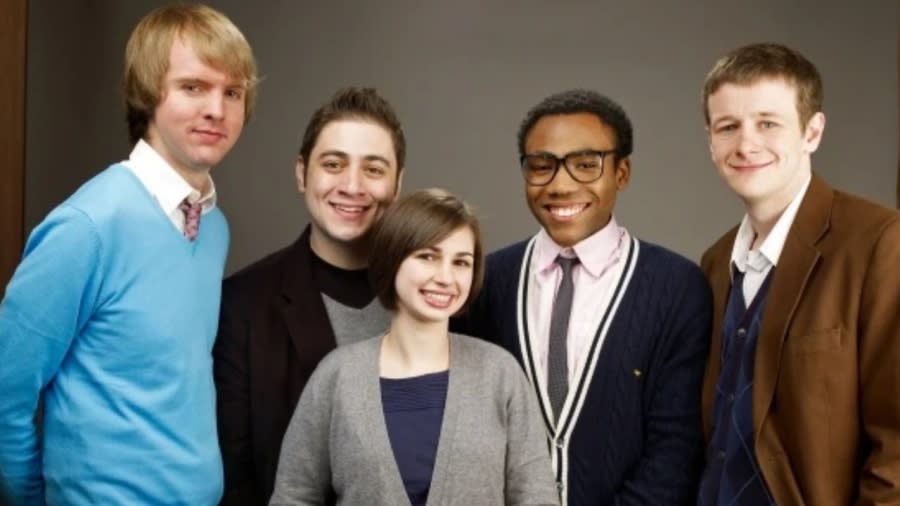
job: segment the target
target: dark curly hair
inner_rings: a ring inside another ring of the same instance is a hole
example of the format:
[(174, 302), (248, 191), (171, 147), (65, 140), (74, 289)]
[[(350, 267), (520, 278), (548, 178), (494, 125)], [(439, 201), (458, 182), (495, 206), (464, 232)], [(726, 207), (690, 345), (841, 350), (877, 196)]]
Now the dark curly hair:
[(517, 136), (518, 150), (520, 156), (525, 154), (525, 145), (526, 137), (537, 122), (545, 116), (585, 113), (593, 114), (605, 124), (609, 126), (615, 133), (617, 145), (615, 153), (617, 159), (623, 159), (632, 153), (633, 143), (632, 123), (622, 107), (611, 99), (594, 91), (583, 89), (574, 89), (554, 94), (546, 98), (529, 110), (519, 128)]

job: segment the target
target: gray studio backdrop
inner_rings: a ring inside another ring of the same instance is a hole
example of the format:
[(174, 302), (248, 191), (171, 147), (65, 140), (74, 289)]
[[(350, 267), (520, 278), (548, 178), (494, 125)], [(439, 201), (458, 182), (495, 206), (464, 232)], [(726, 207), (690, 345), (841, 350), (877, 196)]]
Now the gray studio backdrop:
[[(472, 1), (268, 1), (230, 0), (209, 2), (234, 19), (254, 47), (263, 76), (256, 113), (231, 155), (212, 173), (232, 231), (229, 273), (296, 238), (307, 219), (292, 176), (301, 130), (312, 111), (337, 88), (346, 85), (374, 85), (396, 105), (408, 137), (408, 163), (403, 190), (439, 185), (459, 194), (475, 205), (483, 219), (488, 250), (535, 233), (537, 226), (527, 209), (516, 159), (515, 132), (525, 111), (547, 94), (571, 87), (595, 88), (621, 102), (636, 126), (632, 184), (619, 200), (615, 215), (637, 236), (660, 243), (696, 260), (712, 241), (738, 220), (742, 210), (717, 177), (709, 158), (701, 114), (700, 91), (704, 76), (717, 56), (738, 45), (771, 39), (799, 48), (818, 65), (825, 79), (827, 127), (813, 166), (833, 184), (892, 207), (898, 154), (898, 5), (892, 0), (845, 2), (802, 0), (712, 1)], [(26, 222), (27, 231), (81, 183), (113, 161), (126, 158), (129, 149), (118, 86), (126, 37), (140, 16), (161, 2), (132, 0), (34, 0), (29, 3), (27, 118)]]

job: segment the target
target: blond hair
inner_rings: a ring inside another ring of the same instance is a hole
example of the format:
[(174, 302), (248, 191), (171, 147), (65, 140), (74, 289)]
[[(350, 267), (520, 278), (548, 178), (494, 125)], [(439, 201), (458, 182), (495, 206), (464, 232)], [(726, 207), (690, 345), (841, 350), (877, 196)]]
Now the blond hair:
[(163, 79), (169, 69), (171, 49), (176, 37), (191, 43), (192, 48), (201, 60), (222, 70), (234, 78), (240, 79), (245, 90), (245, 122), (252, 116), (258, 80), (256, 64), (252, 50), (240, 30), (221, 12), (201, 4), (163, 6), (155, 9), (142, 18), (132, 32), (126, 47), (123, 87), (130, 142), (135, 143), (144, 137), (160, 98)]

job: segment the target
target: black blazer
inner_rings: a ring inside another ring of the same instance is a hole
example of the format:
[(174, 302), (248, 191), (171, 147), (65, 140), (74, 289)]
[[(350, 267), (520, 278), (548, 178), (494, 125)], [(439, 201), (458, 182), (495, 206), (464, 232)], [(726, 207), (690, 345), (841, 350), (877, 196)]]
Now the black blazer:
[(266, 505), (272, 493), (282, 439), (304, 386), (320, 360), (337, 345), (319, 290), (312, 277), (311, 256), (308, 227), (293, 244), (260, 260), (228, 278), (224, 283), (218, 336), (213, 350), (219, 438), (224, 464), (225, 489), (222, 505)]

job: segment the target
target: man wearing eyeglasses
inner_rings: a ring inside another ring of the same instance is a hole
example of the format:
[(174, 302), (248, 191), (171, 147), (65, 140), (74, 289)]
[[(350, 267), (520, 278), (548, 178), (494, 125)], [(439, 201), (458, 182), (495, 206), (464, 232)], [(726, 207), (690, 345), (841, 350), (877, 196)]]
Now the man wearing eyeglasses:
[(528, 112), (518, 132), (518, 146), (527, 202), (542, 228), (535, 236), (491, 254), (488, 260), (483, 294), (457, 329), (494, 341), (518, 357), (538, 395), (551, 449), (553, 466), (563, 505), (630, 504), (688, 505), (693, 501), (704, 452), (700, 416), (700, 392), (711, 318), (711, 291), (698, 267), (676, 254), (630, 235), (613, 217), (616, 195), (628, 185), (631, 171), (632, 126), (621, 106), (596, 92), (575, 89), (549, 96)]

